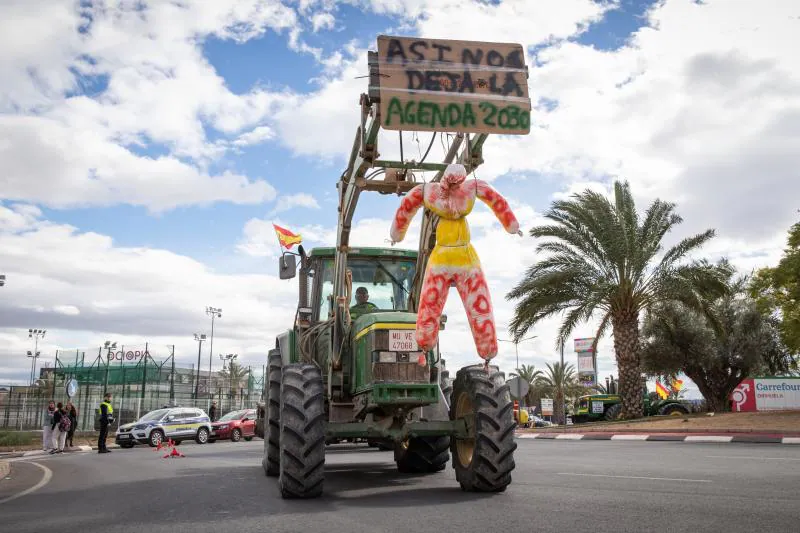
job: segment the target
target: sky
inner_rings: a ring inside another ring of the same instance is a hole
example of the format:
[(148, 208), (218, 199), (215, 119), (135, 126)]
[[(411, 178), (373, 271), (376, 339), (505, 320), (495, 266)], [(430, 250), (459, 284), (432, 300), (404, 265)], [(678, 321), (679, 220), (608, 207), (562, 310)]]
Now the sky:
[[(507, 235), (486, 206), (477, 206), (468, 222), (490, 286), (498, 332), (505, 340), (514, 305), (504, 297), (537, 257), (535, 240), (527, 234), (554, 200), (588, 188), (609, 193), (615, 179), (628, 179), (641, 212), (656, 198), (675, 202), (683, 220), (664, 245), (713, 227), (718, 235), (697, 255), (712, 259), (727, 256), (742, 273), (778, 262), (789, 226), (796, 221), (800, 186), (800, 11), (792, 0), (612, 0), (323, 0), (133, 1), (5, 0), (0, 8), (0, 272), (8, 277), (0, 292), (0, 384), (27, 384), (30, 369), (28, 328), (46, 329), (37, 366), (54, 364), (56, 350), (96, 352), (106, 339), (130, 347), (147, 347), (157, 360), (167, 357), (173, 345), (179, 365), (196, 363), (195, 333), (211, 334), (207, 305), (224, 310), (214, 326), (213, 369), (221, 368), (220, 354), (237, 353), (241, 363), (261, 368), (277, 334), (291, 325), (297, 300), (297, 280), (278, 280), (275, 223), (302, 234), (305, 248), (334, 244), (337, 215), (336, 183), (346, 164), (359, 118), (359, 95), (367, 90), (367, 50), (376, 50), (378, 34), (519, 43), (525, 48), (532, 104), (531, 133), (525, 136), (489, 136), (477, 174), (508, 198), (526, 236)], [(397, 196), (363, 195), (356, 216), (352, 243), (387, 246), (391, 216), (401, 200)], [(450, 370), (478, 361), (458, 295), (451, 290), (441, 348)], [(519, 346), (520, 364), (544, 365), (556, 361), (557, 316), (536, 326)], [(597, 354), (600, 378), (616, 373), (611, 337), (602, 338)], [(403, 133), (406, 158), (419, 158), (430, 140), (430, 133)], [(504, 341), (495, 362), (509, 374), (516, 365), (514, 345)], [(386, 132), (379, 140), (382, 157), (398, 156), (397, 132)], [(417, 249), (419, 214), (400, 247)], [(574, 337), (591, 337), (598, 323), (591, 321), (576, 328)], [(565, 359), (577, 366), (576, 353), (568, 345)], [(436, 142), (431, 156), (441, 156), (443, 148)], [(207, 343), (203, 347), (203, 369), (209, 358)]]

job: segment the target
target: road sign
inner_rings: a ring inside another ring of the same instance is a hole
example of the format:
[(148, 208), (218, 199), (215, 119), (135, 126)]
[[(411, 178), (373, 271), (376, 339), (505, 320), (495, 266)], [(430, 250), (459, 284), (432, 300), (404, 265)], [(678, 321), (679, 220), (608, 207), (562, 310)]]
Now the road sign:
[(509, 386), (511, 391), (511, 397), (514, 399), (521, 399), (525, 397), (528, 393), (530, 389), (530, 384), (526, 381), (519, 377), (515, 377), (510, 380), (506, 382)]
[(541, 401), (542, 416), (552, 416), (554, 407), (553, 399), (543, 398), (542, 397)]
[(66, 395), (71, 398), (77, 395), (78, 389), (78, 381), (74, 379), (69, 379), (65, 386), (66, 391)]

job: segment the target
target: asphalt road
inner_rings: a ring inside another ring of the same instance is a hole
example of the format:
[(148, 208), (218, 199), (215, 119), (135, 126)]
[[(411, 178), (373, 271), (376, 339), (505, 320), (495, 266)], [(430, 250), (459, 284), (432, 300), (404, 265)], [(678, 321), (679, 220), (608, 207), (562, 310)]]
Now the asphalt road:
[(404, 532), (590, 532), (597, 533), (653, 530), (679, 532), (797, 531), (800, 526), (800, 446), (599, 441), (555, 441), (519, 440), (513, 485), (502, 495), (478, 495), (461, 492), (450, 467), (445, 472), (424, 476), (397, 474), (391, 453), (358, 446), (331, 447), (327, 456), (325, 495), (317, 500), (287, 501), (280, 498), (275, 479), (266, 477), (260, 464), (264, 441), (257, 439), (250, 443), (181, 444), (187, 458), (166, 460), (147, 446), (105, 454), (79, 453), (12, 462), (12, 479), (0, 481), (0, 501), (40, 483), (37, 490), (0, 504), (0, 530), (12, 532), (177, 532)]

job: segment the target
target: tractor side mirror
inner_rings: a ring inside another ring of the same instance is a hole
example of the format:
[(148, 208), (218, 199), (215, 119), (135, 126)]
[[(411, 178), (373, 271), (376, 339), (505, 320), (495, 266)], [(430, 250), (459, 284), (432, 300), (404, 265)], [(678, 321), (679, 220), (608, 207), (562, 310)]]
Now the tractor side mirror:
[(296, 257), (291, 254), (283, 254), (279, 259), (279, 276), (281, 280), (287, 279), (291, 279), (295, 277), (297, 269), (296, 261)]

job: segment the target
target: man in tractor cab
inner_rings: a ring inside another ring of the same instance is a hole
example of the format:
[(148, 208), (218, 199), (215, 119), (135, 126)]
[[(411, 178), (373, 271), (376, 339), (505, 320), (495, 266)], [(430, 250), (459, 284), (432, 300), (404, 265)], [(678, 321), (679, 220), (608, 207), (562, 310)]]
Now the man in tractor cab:
[(369, 295), (367, 288), (363, 286), (357, 288), (355, 295), (357, 304), (351, 307), (350, 310), (351, 319), (354, 320), (360, 316), (360, 315), (372, 312), (378, 309), (378, 307), (368, 301)]

